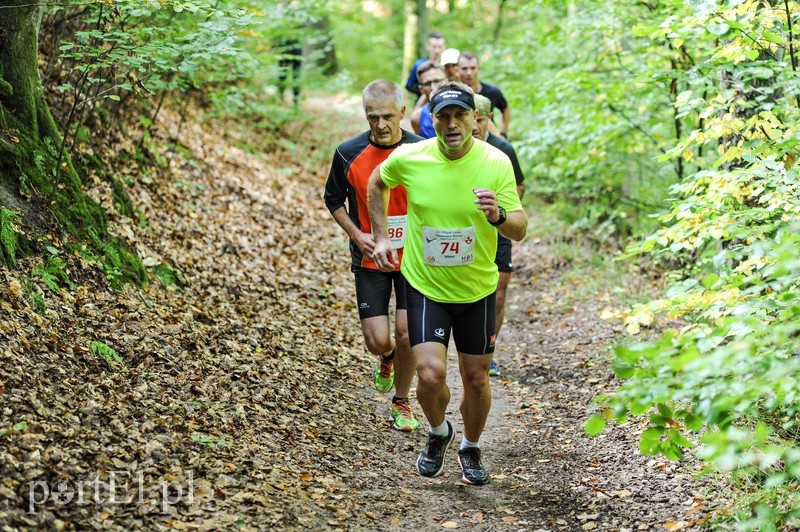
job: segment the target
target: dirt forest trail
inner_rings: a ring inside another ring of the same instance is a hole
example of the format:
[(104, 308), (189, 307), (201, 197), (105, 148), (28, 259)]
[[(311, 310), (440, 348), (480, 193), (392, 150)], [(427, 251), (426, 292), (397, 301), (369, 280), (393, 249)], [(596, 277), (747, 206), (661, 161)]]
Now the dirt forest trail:
[[(453, 452), (449, 455), (443, 476), (430, 480), (417, 476), (413, 462), (425, 443), (426, 424), (416, 403), (422, 429), (410, 436), (388, 430), (372, 431), (362, 457), (364, 465), (352, 479), (352, 486), (367, 500), (386, 501), (390, 506), (381, 508), (383, 517), (374, 522), (375, 529), (397, 526), (403, 529), (458, 528), (480, 530), (610, 530), (685, 529), (704, 517), (717, 505), (693, 477), (693, 466), (639, 456), (636, 426), (612, 427), (595, 439), (586, 436), (582, 427), (594, 395), (608, 391), (617, 383), (609, 368), (608, 342), (623, 329), (600, 318), (603, 309), (613, 305), (613, 287), (598, 301), (586, 300), (580, 293), (587, 280), (570, 278), (537, 228), (536, 214), (531, 212), (529, 238), (514, 247), (515, 272), (510, 285), (505, 326), (499, 338), (497, 358), (503, 370), (502, 377), (493, 379), (493, 405), (482, 440), (485, 462), (492, 476), (491, 484), (475, 488), (461, 484)], [(453, 345), (448, 352), (448, 383), (453, 394), (447, 415), (456, 428), (456, 445), (463, 431), (458, 407), (462, 390)], [(357, 100), (350, 100), (347, 107), (313, 99), (306, 105), (312, 109), (334, 109), (353, 120), (353, 134), (367, 127)], [(354, 394), (374, 402), (372, 412), (376, 423), (387, 414), (387, 397), (376, 393), (366, 378)], [(368, 377), (371, 360), (363, 363), (363, 377)], [(323, 215), (322, 224), (333, 223)]]
[[(169, 178), (141, 182), (131, 193), (147, 220), (146, 229), (119, 214), (111, 218), (112, 229), (130, 240), (148, 264), (171, 264), (187, 281), (180, 286), (111, 291), (91, 266), (78, 261), (69, 268), (78, 288), (47, 296), (45, 312), (36, 312), (21, 296), (25, 280), (12, 271), (0, 274), (0, 530), (307, 530), (649, 530), (690, 528), (723, 503), (693, 477), (695, 466), (638, 456), (635, 425), (612, 427), (593, 440), (581, 428), (594, 395), (614, 388), (605, 348), (620, 326), (600, 319), (601, 309), (614, 303), (613, 287), (593, 301), (581, 293), (588, 280), (571, 276), (532, 212), (529, 237), (514, 248), (515, 268), (497, 357), (504, 373), (493, 381), (493, 406), (481, 444), (492, 482), (479, 488), (463, 485), (451, 451), (442, 476), (430, 480), (417, 475), (414, 463), (426, 440), (427, 422), (412, 434), (393, 431), (386, 417), (390, 396), (374, 391), (371, 381), (372, 359), (365, 350), (359, 326), (345, 237), (326, 209), (320, 197), (335, 144), (367, 127), (357, 99), (312, 95), (301, 102), (306, 118), (290, 125), (258, 155), (226, 124), (186, 124), (180, 151), (168, 153)], [(450, 353), (449, 380), (453, 394), (448, 414), (461, 438), (457, 363)], [(98, 340), (116, 350), (121, 361), (117, 367), (92, 351)], [(111, 187), (97, 186), (94, 198), (113, 212)], [(163, 125), (153, 136), (168, 147), (169, 127)], [(107, 490), (111, 473), (119, 480), (116, 497)]]

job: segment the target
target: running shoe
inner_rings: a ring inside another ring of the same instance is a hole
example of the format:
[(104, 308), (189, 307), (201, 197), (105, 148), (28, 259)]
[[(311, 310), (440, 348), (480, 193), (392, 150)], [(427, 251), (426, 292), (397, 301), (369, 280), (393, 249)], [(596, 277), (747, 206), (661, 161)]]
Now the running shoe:
[(457, 462), (462, 472), (462, 482), (472, 485), (481, 485), (489, 482), (489, 476), (481, 462), (481, 448), (473, 447), (458, 450)]
[(447, 424), (449, 432), (447, 436), (437, 436), (429, 433), (429, 437), (425, 449), (419, 456), (416, 463), (417, 469), (420, 475), (427, 477), (435, 477), (443, 472), (445, 453), (455, 438), (455, 434), (452, 426), (448, 420)]
[(411, 432), (419, 427), (419, 422), (416, 420), (413, 412), (411, 406), (408, 401), (402, 400), (392, 401), (391, 408), (391, 413), (393, 421), (392, 427), (396, 430), (407, 432)]
[(373, 380), (375, 388), (380, 392), (384, 393), (389, 391), (392, 389), (394, 381), (394, 372), (393, 361), (389, 362), (384, 361), (383, 357), (379, 356), (379, 360), (373, 372)]
[(500, 369), (498, 365), (495, 360), (492, 360), (490, 365), (489, 372), (489, 376), (500, 376)]

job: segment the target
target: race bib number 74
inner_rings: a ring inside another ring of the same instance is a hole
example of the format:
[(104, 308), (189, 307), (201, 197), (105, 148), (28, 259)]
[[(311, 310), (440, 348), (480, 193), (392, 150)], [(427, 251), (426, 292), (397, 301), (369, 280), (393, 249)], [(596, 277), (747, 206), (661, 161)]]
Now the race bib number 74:
[(435, 228), (423, 226), (424, 250), (426, 264), (433, 266), (457, 266), (469, 264), (474, 261), (475, 235), (475, 230), (474, 226), (462, 228)]

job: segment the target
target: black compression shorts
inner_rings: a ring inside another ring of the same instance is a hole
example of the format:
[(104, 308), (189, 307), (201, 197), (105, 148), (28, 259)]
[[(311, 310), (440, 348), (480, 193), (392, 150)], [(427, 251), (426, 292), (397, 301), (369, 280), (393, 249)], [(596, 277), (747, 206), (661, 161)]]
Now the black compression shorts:
[(394, 287), (396, 303), (396, 309), (407, 309), (405, 289), (405, 279), (399, 271), (387, 272), (364, 268), (359, 268), (354, 271), (357, 302), (360, 319), (381, 316), (388, 316), (392, 289)]
[(509, 273), (513, 271), (512, 262), (512, 241), (499, 235), (498, 236), (498, 244), (495, 262), (498, 267), (498, 272), (507, 272)]
[(495, 349), (496, 294), (494, 293), (474, 303), (439, 303), (429, 299), (406, 282), (406, 292), (408, 307), (408, 323), (411, 346), (432, 341), (448, 345), (451, 331), (458, 351), (465, 354), (475, 354), (480, 355), (493, 353)]

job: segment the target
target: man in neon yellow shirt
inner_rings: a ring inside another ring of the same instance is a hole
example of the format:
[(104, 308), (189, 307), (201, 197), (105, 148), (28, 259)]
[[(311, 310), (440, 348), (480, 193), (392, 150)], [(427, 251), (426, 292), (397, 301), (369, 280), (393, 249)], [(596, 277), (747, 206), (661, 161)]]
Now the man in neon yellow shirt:
[(431, 98), (431, 112), (437, 137), (426, 141), (400, 146), (371, 175), (368, 187), (369, 214), (375, 241), (373, 260), (382, 272), (396, 269), (397, 253), (388, 237), (386, 212), (389, 189), (404, 185), (408, 198), (408, 227), (401, 270), (407, 282), (408, 323), (412, 350), (417, 362), (417, 398), (430, 425), (428, 444), (417, 460), (417, 470), (422, 476), (434, 477), (442, 473), (445, 454), (455, 436), (451, 423), (444, 418), (451, 394), (446, 383), (446, 355), (451, 331), (457, 348), (464, 392), (460, 408), (464, 424), (464, 433), (457, 459), (465, 484), (485, 484), (490, 477), (482, 465), (479, 441), (492, 403), (488, 372), (494, 350), (495, 318), (495, 293), (499, 274), (494, 260), (497, 246), (497, 231), (513, 240), (521, 240), (526, 235), (527, 219), (516, 191), (516, 183), (510, 161), (505, 154), (483, 142), (474, 140), (471, 133), (477, 116), (473, 91), (464, 83), (452, 82), (439, 89)]

